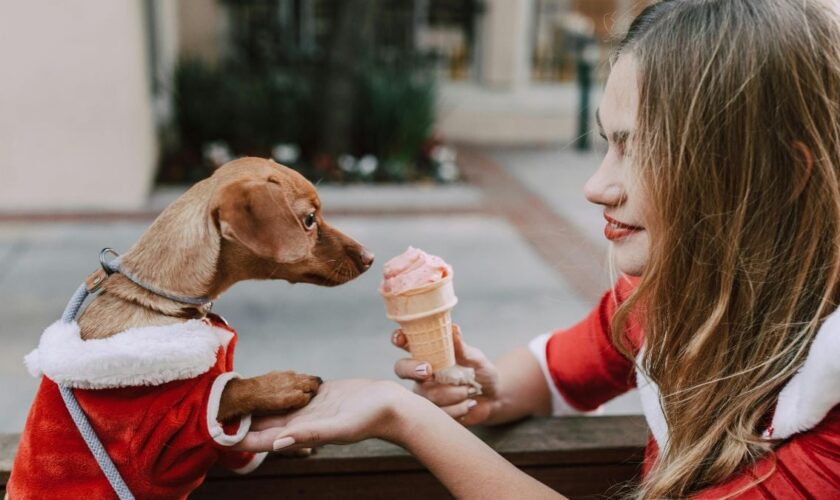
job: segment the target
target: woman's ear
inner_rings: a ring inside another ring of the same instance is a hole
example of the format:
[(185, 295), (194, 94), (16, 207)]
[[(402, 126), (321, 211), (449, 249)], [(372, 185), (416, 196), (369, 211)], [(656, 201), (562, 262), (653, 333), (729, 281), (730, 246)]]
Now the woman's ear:
[(794, 165), (795, 171), (795, 177), (794, 189), (791, 195), (790, 202), (797, 200), (804, 190), (812, 175), (814, 163), (813, 154), (810, 149), (801, 141), (796, 141), (792, 144), (795, 156), (795, 161)]
[(292, 210), (285, 191), (279, 183), (262, 180), (247, 180), (234, 182), (223, 187), (215, 194), (213, 205), (213, 211), (222, 237), (228, 240), (238, 242), (256, 255), (280, 263), (292, 263), (302, 259), (308, 255), (310, 248), (310, 238)]

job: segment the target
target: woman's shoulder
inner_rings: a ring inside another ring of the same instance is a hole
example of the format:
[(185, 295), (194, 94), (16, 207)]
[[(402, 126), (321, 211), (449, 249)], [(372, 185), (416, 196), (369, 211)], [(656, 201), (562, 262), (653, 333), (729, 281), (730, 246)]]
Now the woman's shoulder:
[(695, 500), (727, 497), (745, 499), (798, 498), (835, 499), (840, 488), (840, 404), (837, 404), (818, 425), (809, 430), (796, 434), (780, 444), (772, 453), (763, 457), (743, 471), (724, 483), (709, 488), (695, 495)]

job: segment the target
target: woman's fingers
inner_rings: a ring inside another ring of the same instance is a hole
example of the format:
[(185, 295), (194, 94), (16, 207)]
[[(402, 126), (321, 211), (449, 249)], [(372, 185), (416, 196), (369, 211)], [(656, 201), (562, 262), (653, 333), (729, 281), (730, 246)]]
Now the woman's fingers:
[(258, 431), (271, 428), (284, 427), (292, 417), (290, 413), (289, 415), (258, 417), (252, 418), (252, 424), (250, 428), (251, 431)]
[(408, 351), (408, 343), (407, 339), (405, 335), (401, 329), (396, 329), (392, 334), (391, 340), (393, 345), (406, 351)]
[(255, 452), (272, 451), (274, 443), (284, 430), (281, 426), (262, 430), (252, 431), (248, 432), (243, 440), (231, 448), (240, 451), (246, 451)]
[(423, 382), (429, 379), (432, 375), (429, 363), (407, 358), (405, 358), (398, 361), (395, 365), (394, 369), (397, 376), (403, 379), (413, 380), (419, 382)]
[[(347, 431), (338, 419), (329, 418), (329, 419), (292, 423), (276, 435), (271, 447), (275, 451), (318, 446), (333, 443), (341, 443), (347, 440), (348, 436), (343, 436)], [(354, 441), (350, 435), (350, 442)]]
[(474, 387), (468, 386), (459, 386), (443, 384), (439, 384), (431, 382), (415, 386), (415, 392), (430, 400), (438, 406), (444, 407), (458, 404), (464, 401), (469, 397), (477, 395), (477, 391)]
[(332, 419), (321, 419), (323, 420), (308, 421), (299, 423), (291, 422), (286, 426), (273, 427), (255, 431), (248, 432), (243, 440), (232, 448), (236, 450), (257, 452), (285, 450), (287, 451), (313, 447), (330, 443), (337, 438), (341, 428), (341, 423)]
[(456, 404), (442, 407), (443, 412), (444, 411), (452, 417), (456, 419), (462, 419), (468, 415), (468, 413), (479, 403), (473, 399), (468, 399)]

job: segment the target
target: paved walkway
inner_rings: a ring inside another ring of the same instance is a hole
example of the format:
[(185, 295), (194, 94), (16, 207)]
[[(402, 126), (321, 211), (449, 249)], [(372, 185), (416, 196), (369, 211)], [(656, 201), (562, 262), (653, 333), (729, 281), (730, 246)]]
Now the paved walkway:
[[(247, 376), (278, 368), (315, 373), (325, 377), (392, 377), (392, 362), (402, 354), (388, 344), (394, 325), (386, 319), (377, 290), (382, 263), (411, 244), (445, 257), (454, 266), (459, 303), (453, 315), (470, 341), (494, 357), (544, 331), (572, 324), (583, 317), (609, 282), (604, 272), (605, 246), (592, 227), (602, 227), (597, 210), (588, 209), (579, 192), (582, 181), (597, 164), (597, 157), (549, 149), (533, 151), (499, 150), (478, 152), (464, 148), (461, 157), (468, 184), (443, 187), (319, 187), (329, 221), (368, 246), (379, 257), (373, 270), (348, 285), (332, 289), (278, 282), (240, 282), (217, 302), (215, 310), (225, 316), (242, 334), (237, 353), (238, 371)], [(98, 250), (105, 246), (126, 249), (136, 240), (159, 210), (179, 192), (158, 191), (145, 212), (133, 214), (68, 215), (59, 222), (46, 222), (47, 217), (0, 217), (0, 335), (5, 343), (0, 355), (0, 432), (20, 431), (37, 382), (27, 375), (20, 359), (35, 346), (42, 329), (57, 318), (77, 283), (96, 267)], [(638, 412), (638, 402), (631, 396), (610, 403), (608, 413)]]

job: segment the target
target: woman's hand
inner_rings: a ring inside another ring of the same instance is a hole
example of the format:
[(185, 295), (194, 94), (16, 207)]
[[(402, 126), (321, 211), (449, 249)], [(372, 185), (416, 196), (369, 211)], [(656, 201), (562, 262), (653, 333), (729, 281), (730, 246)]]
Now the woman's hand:
[(286, 415), (255, 418), (249, 433), (235, 448), (246, 451), (264, 451), (313, 447), (328, 444), (347, 444), (371, 438), (379, 438), (400, 442), (400, 421), (396, 411), (407, 399), (417, 398), (397, 383), (388, 381), (358, 380), (324, 381), (316, 395), (306, 407)]
[[(480, 395), (472, 387), (437, 383), (431, 374), (429, 364), (409, 358), (399, 360), (395, 365), (395, 372), (400, 378), (416, 382), (414, 392), (428, 399), (440, 407), (448, 414), (466, 425), (473, 425), (483, 423), (490, 419), (499, 398), (499, 373), (496, 368), (480, 350), (464, 343), (458, 326), (453, 324), (453, 336), (456, 364), (475, 369), (476, 381), (483, 387)], [(407, 339), (400, 329), (392, 334), (392, 344), (408, 351)]]

